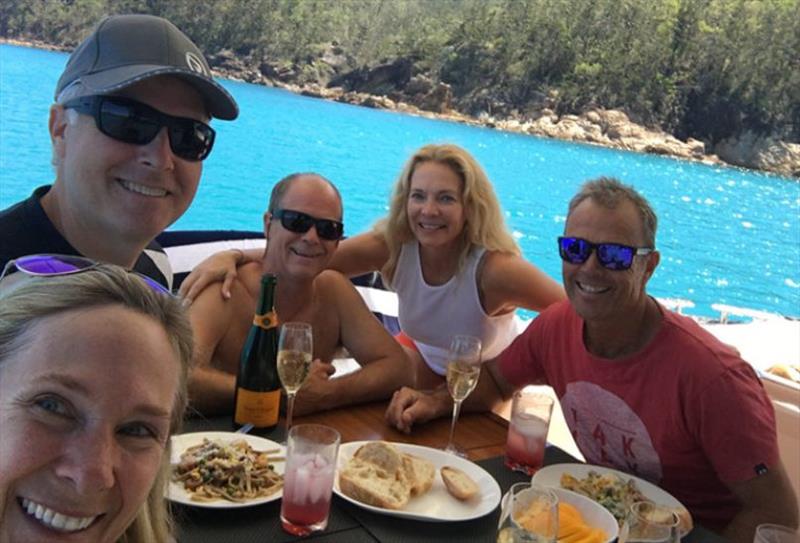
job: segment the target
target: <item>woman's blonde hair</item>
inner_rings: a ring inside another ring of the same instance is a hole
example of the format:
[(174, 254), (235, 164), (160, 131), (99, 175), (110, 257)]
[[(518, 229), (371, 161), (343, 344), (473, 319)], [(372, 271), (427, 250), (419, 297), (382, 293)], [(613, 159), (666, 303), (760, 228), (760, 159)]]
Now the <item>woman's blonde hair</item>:
[(385, 278), (391, 281), (398, 262), (400, 251), (404, 244), (414, 239), (408, 220), (406, 207), (411, 187), (411, 178), (418, 165), (430, 161), (445, 165), (452, 169), (462, 181), (462, 198), (466, 220), (460, 241), (458, 270), (461, 269), (472, 246), (484, 247), (487, 251), (498, 251), (520, 255), (520, 249), (507, 227), (495, 192), (484, 170), (466, 150), (453, 144), (431, 144), (418, 149), (406, 163), (395, 185), (390, 204), (389, 215), (374, 226), (376, 231), (383, 235), (389, 251), (389, 258), (381, 271)]
[[(69, 311), (107, 305), (120, 305), (148, 316), (161, 324), (180, 362), (179, 384), (171, 417), (170, 435), (179, 430), (187, 402), (187, 382), (192, 352), (192, 331), (180, 300), (168, 295), (156, 292), (136, 275), (116, 266), (101, 265), (91, 270), (69, 275), (44, 277), (25, 277), (8, 287), (0, 286), (0, 368), (12, 354), (25, 346), (30, 337), (26, 332), (43, 318)], [(119, 541), (126, 543), (140, 543), (168, 541), (172, 538), (172, 523), (164, 497), (164, 493), (169, 475), (170, 449), (168, 440), (159, 471), (145, 503)]]

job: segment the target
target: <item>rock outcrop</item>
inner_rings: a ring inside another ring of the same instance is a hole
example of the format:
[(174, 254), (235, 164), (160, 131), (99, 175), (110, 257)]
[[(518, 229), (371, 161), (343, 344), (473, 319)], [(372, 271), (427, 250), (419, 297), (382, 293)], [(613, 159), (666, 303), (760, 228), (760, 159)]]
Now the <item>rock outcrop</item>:
[(726, 139), (715, 146), (714, 150), (721, 159), (730, 164), (756, 169), (771, 171), (789, 176), (800, 177), (800, 144), (783, 142), (767, 136), (761, 136), (749, 131), (736, 139)]

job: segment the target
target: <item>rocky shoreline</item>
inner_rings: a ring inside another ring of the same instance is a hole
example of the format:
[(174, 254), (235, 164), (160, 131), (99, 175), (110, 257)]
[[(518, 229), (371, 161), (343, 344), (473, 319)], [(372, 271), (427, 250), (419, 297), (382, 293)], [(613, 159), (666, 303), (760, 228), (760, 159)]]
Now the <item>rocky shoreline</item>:
[[(215, 76), (284, 89), (302, 95), (431, 118), (493, 128), (505, 131), (602, 146), (611, 148), (667, 156), (710, 164), (736, 166), (800, 178), (800, 144), (786, 142), (749, 133), (719, 143), (712, 149), (704, 142), (693, 139), (682, 141), (666, 132), (634, 123), (623, 110), (587, 109), (579, 115), (558, 115), (549, 107), (545, 96), (539, 107), (523, 113), (505, 108), (495, 115), (482, 111), (477, 115), (467, 115), (460, 111), (448, 84), (435, 82), (414, 68), (413, 61), (403, 58), (368, 68), (346, 69), (351, 64), (343, 51), (333, 44), (306, 66), (241, 58), (227, 50), (208, 56)], [(56, 50), (67, 49), (40, 42), (2, 39), (3, 43)]]

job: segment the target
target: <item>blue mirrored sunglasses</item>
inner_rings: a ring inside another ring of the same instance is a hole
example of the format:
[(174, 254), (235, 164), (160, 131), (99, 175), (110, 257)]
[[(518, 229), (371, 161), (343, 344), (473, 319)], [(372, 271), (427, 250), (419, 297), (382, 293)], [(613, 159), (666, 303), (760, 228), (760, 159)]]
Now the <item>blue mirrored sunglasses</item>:
[(582, 238), (562, 236), (558, 238), (559, 254), (563, 261), (576, 265), (582, 264), (588, 260), (592, 252), (596, 251), (597, 258), (601, 265), (607, 269), (617, 271), (630, 269), (635, 256), (643, 256), (651, 253), (656, 249), (650, 248), (640, 248), (614, 243), (592, 243)]
[[(0, 281), (10, 273), (12, 268), (31, 276), (57, 276), (74, 274), (96, 269), (101, 263), (84, 257), (68, 255), (46, 254), (37, 254), (20, 257), (8, 262), (0, 275)], [(134, 271), (128, 271), (140, 277), (153, 291), (171, 295), (170, 291), (160, 283), (149, 277)]]

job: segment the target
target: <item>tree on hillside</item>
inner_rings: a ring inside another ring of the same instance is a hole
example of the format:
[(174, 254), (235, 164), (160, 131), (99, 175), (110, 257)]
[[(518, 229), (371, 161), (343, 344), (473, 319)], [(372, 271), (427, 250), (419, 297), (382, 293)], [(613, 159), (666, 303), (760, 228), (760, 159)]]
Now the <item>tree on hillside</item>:
[(302, 81), (325, 81), (332, 68), (320, 65), (320, 59), (335, 43), (351, 69), (408, 58), (431, 80), (451, 85), (456, 107), (468, 113), (521, 114), (552, 106), (559, 114), (578, 113), (589, 107), (621, 108), (636, 120), (669, 130), (682, 138), (695, 137), (713, 143), (744, 132), (771, 133), (800, 142), (800, 0), (346, 0), (213, 0), (6, 0), (0, 4), (0, 36), (30, 38), (73, 47), (103, 16), (115, 13), (152, 13), (170, 19), (211, 55), (226, 49), (256, 69), (265, 62), (291, 66), (290, 73), (301, 73)]

